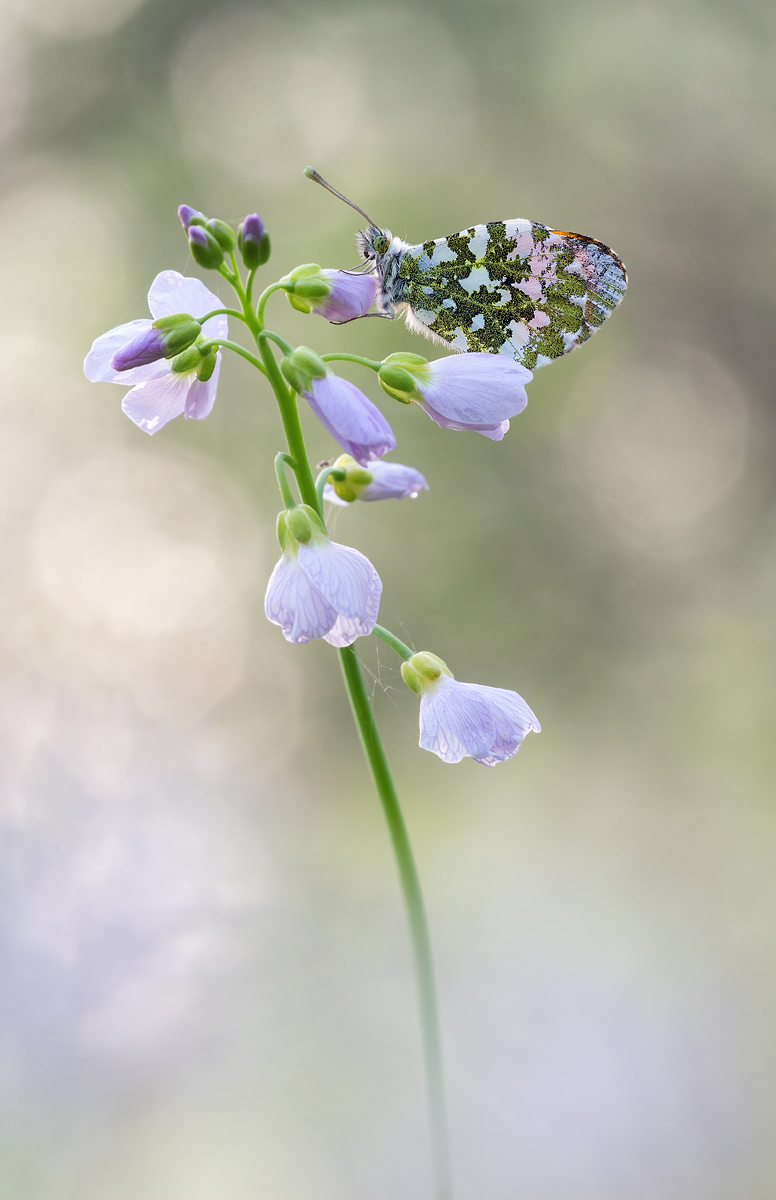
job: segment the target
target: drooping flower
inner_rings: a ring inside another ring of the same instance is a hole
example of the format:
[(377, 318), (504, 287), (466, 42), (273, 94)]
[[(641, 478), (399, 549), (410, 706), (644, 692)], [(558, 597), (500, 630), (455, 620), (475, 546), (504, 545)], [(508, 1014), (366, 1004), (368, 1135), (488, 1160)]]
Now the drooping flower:
[(466, 756), (489, 767), (515, 756), (527, 732), (540, 732), (540, 724), (524, 700), (514, 691), (457, 681), (442, 660), (428, 652), (419, 652), (402, 664), (401, 673), (408, 686), (420, 696), (420, 747), (435, 753), (445, 762), (458, 763)]
[(422, 489), (428, 490), (428, 484), (420, 472), (413, 468), (396, 463), (379, 460), (370, 463), (368, 468), (358, 465), (350, 455), (341, 455), (332, 465), (332, 470), (345, 471), (345, 478), (326, 483), (323, 494), (324, 499), (336, 505), (346, 507), (355, 500), (373, 501), (394, 498), (415, 498)]
[(418, 355), (399, 353), (388, 356), (379, 372), (380, 383), (389, 394), (404, 402), (416, 401), (437, 424), (444, 428), (478, 432), (494, 440), (501, 440), (509, 427), (509, 418), (521, 413), (527, 402), (525, 386), (533, 377), (532, 372), (507, 357), (488, 353), (473, 352), (453, 355), (430, 362)]
[[(204, 419), (211, 412), (215, 398), (222, 356), (220, 352), (202, 358), (195, 344), (172, 360), (162, 359), (120, 369), (113, 364), (136, 361), (127, 352), (145, 340), (158, 340), (152, 333), (152, 321), (146, 318), (129, 322), (111, 330), (96, 339), (84, 363), (85, 375), (93, 382), (113, 382), (132, 387), (123, 400), (122, 409), (141, 429), (150, 434), (155, 433), (169, 421), (182, 414), (191, 419)], [(195, 319), (221, 306), (220, 300), (197, 279), (185, 277), (173, 270), (158, 274), (148, 293), (149, 308), (154, 319), (189, 314)], [(228, 328), (226, 315), (218, 315), (205, 322), (198, 342), (204, 345), (210, 338), (227, 338)]]
[(391, 429), (381, 412), (355, 385), (331, 372), (323, 361), (312, 351), (305, 347), (298, 347), (289, 357), (282, 360), (281, 367), (288, 382), (305, 398), (318, 419), (343, 449), (362, 465), (370, 463), (397, 446)]
[(358, 637), (371, 634), (377, 619), (382, 584), (376, 571), (367, 558), (358, 551), (331, 541), (315, 511), (307, 505), (301, 505), (278, 515), (278, 535), (283, 553), (269, 580), (265, 600), (265, 613), (270, 621), (280, 626), (286, 640), (299, 645), (320, 638), (339, 648), (349, 645)]
[(371, 308), (378, 290), (378, 282), (375, 276), (343, 271), (336, 269), (323, 269), (317, 264), (302, 264), (280, 280), (292, 307), (304, 313), (312, 312), (322, 316), (331, 323), (340, 324), (365, 316)]

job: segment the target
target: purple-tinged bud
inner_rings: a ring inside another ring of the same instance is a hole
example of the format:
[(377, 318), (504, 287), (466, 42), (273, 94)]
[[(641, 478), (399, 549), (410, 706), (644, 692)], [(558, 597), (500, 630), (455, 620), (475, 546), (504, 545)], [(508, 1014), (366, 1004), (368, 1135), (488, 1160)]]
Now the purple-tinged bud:
[(235, 234), (232, 228), (225, 222), (216, 218), (207, 221), (205, 228), (209, 231), (219, 244), (223, 250), (227, 253), (234, 249), (235, 243)]
[(124, 371), (152, 363), (160, 359), (173, 357), (191, 346), (199, 336), (201, 331), (201, 324), (187, 313), (182, 313), (160, 318), (117, 352), (111, 361), (112, 370)]
[(268, 261), (271, 250), (270, 239), (263, 222), (258, 214), (254, 213), (248, 215), (238, 228), (237, 243), (245, 265), (250, 270), (254, 270)]
[(223, 262), (224, 254), (221, 246), (214, 236), (206, 229), (197, 225), (190, 225), (188, 232), (189, 247), (193, 258), (200, 266), (206, 269), (215, 269)]
[(203, 214), (192, 207), (184, 204), (179, 206), (178, 211), (178, 215), (186, 232), (192, 224), (197, 225), (203, 225), (207, 222)]

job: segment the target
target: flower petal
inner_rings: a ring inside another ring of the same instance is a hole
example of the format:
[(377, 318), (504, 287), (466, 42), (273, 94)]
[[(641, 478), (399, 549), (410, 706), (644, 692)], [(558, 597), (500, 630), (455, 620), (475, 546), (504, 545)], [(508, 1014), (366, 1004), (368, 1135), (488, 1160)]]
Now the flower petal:
[(508, 418), (517, 415), (525, 408), (527, 401), (524, 385), (534, 377), (530, 371), (508, 358), (483, 352), (471, 352), (435, 360), (423, 371), (428, 373), (427, 378), (418, 380), (418, 389), (436, 414), (466, 426), (482, 429), (499, 425)]
[(489, 753), (495, 737), (495, 726), (491, 706), (475, 685), (464, 684), (443, 675), (434, 685), (423, 692), (420, 705), (420, 747), (435, 753), (445, 762), (458, 763), (466, 755), (477, 759)]
[(429, 485), (421, 473), (414, 468), (393, 462), (376, 461), (370, 464), (369, 469), (374, 479), (359, 493), (359, 499), (366, 501), (373, 501), (392, 498), (403, 498), (415, 496), (421, 490), (428, 490)]
[(103, 334), (95, 340), (84, 362), (84, 371), (88, 379), (93, 382), (115, 382), (127, 385), (132, 385), (158, 378), (169, 371), (169, 364), (163, 360), (120, 372), (113, 369), (111, 363), (114, 355), (151, 327), (151, 319), (145, 318), (125, 323)]
[(275, 566), (269, 581), (265, 598), (265, 614), (270, 621), (280, 626), (286, 640), (295, 644), (302, 644), (324, 636), (337, 621), (337, 613), (312, 583), (294, 558), (284, 555)]
[(419, 405), (434, 422), (441, 427), (458, 431), (464, 431), (477, 432), (493, 440), (498, 441), (502, 440), (509, 427), (509, 421), (506, 420), (496, 425), (482, 425), (466, 424), (448, 419), (437, 412), (426, 402), (418, 401)]
[(357, 274), (340, 270), (324, 269), (319, 273), (328, 283), (331, 290), (327, 296), (313, 305), (312, 311), (333, 323), (343, 323), (366, 315), (371, 308), (378, 290), (378, 281), (374, 275)]
[(140, 384), (125, 395), (121, 408), (142, 430), (153, 435), (167, 423), (184, 412), (187, 394), (195, 377), (192, 373), (182, 374), (172, 373), (167, 362), (167, 373), (163, 378)]
[(312, 379), (311, 391), (303, 393), (312, 410), (327, 430), (347, 453), (363, 465), (381, 457), (387, 451), (395, 448), (396, 442), (390, 427), (380, 411), (355, 385), (328, 371), (325, 376)]
[(327, 540), (323, 543), (300, 545), (298, 551), (298, 560), (301, 568), (340, 616), (357, 619), (368, 628), (364, 628), (363, 633), (370, 633), (377, 618), (382, 584), (375, 569), (366, 557), (356, 550)]
[[(182, 276), (179, 272), (169, 270), (158, 273), (149, 290), (148, 297), (149, 308), (154, 319), (182, 312), (186, 312), (196, 318), (213, 309), (223, 307), (221, 300), (206, 288), (200, 279)], [(209, 337), (227, 337), (228, 323), (225, 315), (220, 315), (205, 323), (203, 330)]]
[(541, 727), (535, 715), (520, 695), (510, 690), (489, 687), (482, 685), (478, 689), (483, 698), (489, 703), (494, 722), (495, 734), (494, 740), (487, 755), (476, 757), (476, 760), (490, 766), (513, 757), (517, 753), (524, 738), (530, 732), (541, 732)]
[(190, 387), (186, 399), (184, 412), (187, 418), (200, 420), (209, 416), (214, 404), (220, 372), (222, 354), (218, 352), (216, 365), (210, 379), (206, 381), (195, 380)]

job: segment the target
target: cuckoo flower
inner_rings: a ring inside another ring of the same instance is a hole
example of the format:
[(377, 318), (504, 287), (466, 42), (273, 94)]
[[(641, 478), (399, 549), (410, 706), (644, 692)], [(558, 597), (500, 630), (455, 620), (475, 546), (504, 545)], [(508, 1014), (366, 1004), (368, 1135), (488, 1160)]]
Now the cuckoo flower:
[(344, 472), (344, 479), (335, 479), (324, 487), (323, 498), (336, 505), (346, 507), (355, 500), (372, 501), (394, 498), (415, 498), (421, 489), (428, 490), (428, 485), (422, 474), (414, 468), (391, 462), (379, 461), (371, 462), (368, 468), (358, 465), (350, 455), (341, 455), (332, 465), (332, 469)]
[(302, 505), (281, 513), (278, 519), (278, 535), (283, 553), (269, 580), (265, 600), (265, 613), (270, 621), (280, 626), (284, 636), (290, 642), (299, 644), (322, 638), (337, 648), (348, 646), (358, 637), (370, 634), (376, 622), (382, 585), (376, 571), (367, 558), (354, 549), (330, 541), (318, 516), (312, 508)]
[[(115, 382), (132, 387), (122, 402), (122, 409), (141, 429), (150, 434), (155, 433), (169, 421), (182, 414), (191, 419), (204, 419), (212, 411), (220, 369), (221, 352), (201, 357), (196, 345), (171, 360), (160, 358), (154, 361), (143, 358), (144, 346), (146, 355), (155, 352), (152, 343), (164, 354), (163, 340), (150, 319), (139, 319), (119, 326), (97, 338), (85, 360), (84, 371), (91, 381)], [(200, 280), (185, 277), (174, 271), (166, 271), (157, 275), (148, 293), (148, 302), (153, 318), (166, 318), (178, 315), (197, 318), (222, 305)], [(227, 338), (227, 319), (223, 314), (211, 318), (202, 325), (201, 345), (209, 338)]]
[(312, 351), (305, 347), (299, 347), (280, 364), (289, 383), (305, 398), (318, 419), (343, 449), (362, 465), (369, 463), (396, 447), (396, 442), (390, 427), (380, 411), (355, 385), (329, 371), (325, 363)]
[(427, 652), (420, 652), (402, 664), (402, 675), (408, 686), (420, 696), (420, 747), (437, 754), (444, 762), (457, 763), (464, 757), (469, 757), (484, 765), (491, 766), (515, 756), (527, 732), (540, 732), (539, 722), (524, 700), (514, 691), (456, 681), (441, 659)]
[(488, 353), (473, 352), (453, 355), (430, 362), (418, 355), (402, 353), (392, 354), (384, 362), (379, 373), (381, 385), (393, 397), (408, 403), (414, 399), (439, 426), (456, 430), (478, 432), (494, 440), (501, 440), (509, 427), (509, 418), (518, 414), (525, 408), (527, 401), (525, 386), (533, 377), (530, 371), (507, 357)]

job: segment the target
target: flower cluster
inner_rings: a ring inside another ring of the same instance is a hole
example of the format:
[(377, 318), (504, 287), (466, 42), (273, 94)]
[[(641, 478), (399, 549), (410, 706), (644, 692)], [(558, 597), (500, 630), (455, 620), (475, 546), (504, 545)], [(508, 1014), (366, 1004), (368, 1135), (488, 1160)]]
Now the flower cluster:
[[(149, 316), (120, 325), (95, 340), (83, 366), (89, 380), (127, 385), (122, 410), (143, 430), (152, 435), (177, 416), (203, 420), (213, 409), (224, 347), (243, 355), (270, 379), (287, 426), (298, 421), (294, 396), (300, 397), (343, 452), (332, 464), (325, 464), (314, 488), (299, 431), (299, 445), (292, 455), (279, 454), (294, 470), (303, 503), (294, 500), (281, 465), (276, 465), (285, 507), (277, 519), (281, 556), (271, 575), (265, 598), (266, 615), (294, 645), (322, 639), (341, 649), (376, 631), (387, 640), (396, 639), (376, 625), (382, 585), (375, 569), (363, 553), (330, 540), (323, 519), (323, 501), (346, 508), (354, 502), (415, 497), (429, 485), (418, 469), (383, 459), (397, 443), (384, 414), (357, 386), (337, 373), (331, 363), (344, 359), (374, 371), (384, 393), (402, 404), (417, 404), (440, 428), (476, 432), (497, 442), (505, 436), (510, 420), (524, 409), (531, 372), (505, 356), (485, 353), (455, 353), (434, 362), (412, 353), (393, 353), (379, 363), (349, 354), (321, 355), (304, 346), (294, 347), (266, 329), (263, 318), (265, 303), (273, 291), (284, 291), (293, 310), (340, 325), (370, 314), (380, 293), (376, 275), (303, 264), (267, 288), (255, 306), (251, 298), (254, 273), (270, 259), (270, 237), (258, 213), (249, 214), (236, 229), (185, 204), (177, 210), (195, 263), (216, 273), (235, 289), (243, 312), (230, 309), (198, 279), (167, 270), (157, 276), (148, 293)], [(402, 677), (420, 698), (420, 745), (450, 763), (467, 756), (489, 766), (514, 756), (527, 732), (540, 730), (535, 716), (516, 692), (456, 682), (443, 661), (428, 653), (414, 654), (405, 647)], [(239, 318), (256, 343), (258, 356), (228, 339), (227, 313)], [(237, 265), (238, 254), (249, 275), (244, 283)]]

